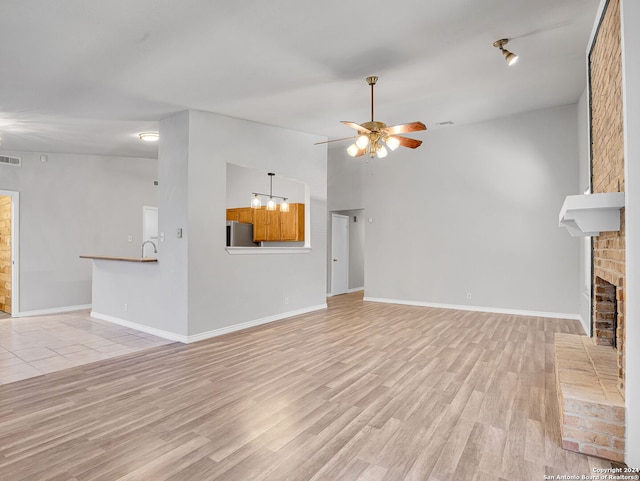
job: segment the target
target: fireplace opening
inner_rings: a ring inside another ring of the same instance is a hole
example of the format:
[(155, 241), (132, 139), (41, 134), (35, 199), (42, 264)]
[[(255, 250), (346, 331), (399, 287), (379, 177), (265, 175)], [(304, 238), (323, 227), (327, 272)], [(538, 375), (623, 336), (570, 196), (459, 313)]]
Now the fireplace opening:
[(615, 347), (617, 346), (617, 317), (618, 310), (616, 294), (616, 286), (599, 277), (595, 277), (595, 294), (594, 311), (592, 319), (592, 327), (596, 344)]

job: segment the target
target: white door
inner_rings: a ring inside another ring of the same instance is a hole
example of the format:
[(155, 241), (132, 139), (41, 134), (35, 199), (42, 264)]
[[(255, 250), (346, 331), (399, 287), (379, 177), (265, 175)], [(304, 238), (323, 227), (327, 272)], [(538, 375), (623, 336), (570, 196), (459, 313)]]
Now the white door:
[[(0, 197), (2, 197), (5, 203), (5, 208), (2, 215), (9, 218), (0, 219), (0, 243), (2, 243), (4, 248), (0, 257), (0, 279), (3, 289), (0, 293), (5, 299), (3, 303), (2, 311), (12, 315), (12, 317), (19, 317), (20, 313), (19, 308), (19, 268), (18, 264), (19, 258), (19, 193), (14, 191), (8, 191), (0, 190)], [(7, 200), (9, 200), (8, 206), (9, 208), (7, 213)]]
[(143, 206), (143, 237), (142, 242), (149, 241), (154, 242), (157, 247), (158, 241), (158, 211), (157, 207)]
[(346, 293), (348, 290), (349, 266), (349, 217), (337, 214), (332, 214), (332, 231), (331, 254), (331, 294), (334, 295)]

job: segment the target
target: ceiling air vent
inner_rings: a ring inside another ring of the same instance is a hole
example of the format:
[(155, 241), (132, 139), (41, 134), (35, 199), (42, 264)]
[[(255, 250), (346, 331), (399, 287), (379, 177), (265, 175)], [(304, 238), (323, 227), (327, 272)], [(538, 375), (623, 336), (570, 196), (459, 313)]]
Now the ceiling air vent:
[(15, 157), (3, 155), (0, 155), (0, 164), (7, 164), (15, 166), (21, 166), (21, 158), (19, 157)]

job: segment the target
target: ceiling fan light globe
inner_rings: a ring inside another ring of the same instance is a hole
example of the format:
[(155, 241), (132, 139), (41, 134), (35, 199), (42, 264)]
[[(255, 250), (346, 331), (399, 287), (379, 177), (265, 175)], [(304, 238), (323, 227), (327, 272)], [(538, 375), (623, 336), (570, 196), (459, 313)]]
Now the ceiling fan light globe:
[(399, 147), (400, 143), (400, 142), (396, 137), (392, 137), (392, 136), (385, 139), (385, 142), (387, 146), (390, 150), (394, 151)]
[(358, 153), (360, 149), (358, 147), (355, 143), (353, 144), (351, 144), (346, 150), (349, 156), (355, 157)]
[(383, 158), (387, 156), (388, 152), (386, 148), (383, 146), (381, 145), (377, 148), (376, 153), (377, 157), (379, 158)]
[(360, 149), (364, 149), (368, 146), (369, 142), (369, 137), (366, 135), (360, 135), (357, 139), (355, 143), (356, 146)]

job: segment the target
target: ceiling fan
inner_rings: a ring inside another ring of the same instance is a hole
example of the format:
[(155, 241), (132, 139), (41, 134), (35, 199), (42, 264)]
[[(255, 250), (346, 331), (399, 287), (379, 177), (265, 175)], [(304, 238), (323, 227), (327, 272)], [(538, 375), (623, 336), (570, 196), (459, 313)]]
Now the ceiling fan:
[(422, 141), (398, 135), (404, 133), (426, 130), (426, 126), (419, 121), (387, 127), (385, 123), (374, 120), (374, 86), (379, 78), (375, 76), (371, 76), (366, 78), (367, 83), (371, 86), (371, 121), (360, 124), (348, 121), (342, 121), (341, 123), (357, 130), (359, 135), (351, 137), (337, 139), (316, 143), (315, 145), (352, 139), (356, 139), (355, 143), (351, 144), (347, 149), (347, 153), (351, 156), (356, 157), (362, 156), (369, 152), (371, 157), (377, 156), (379, 158), (386, 157), (388, 152), (383, 143), (392, 150), (396, 150), (400, 146), (406, 147), (414, 149), (421, 145)]

